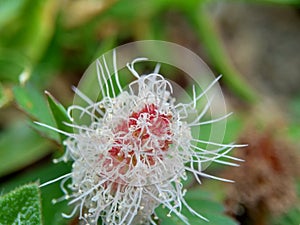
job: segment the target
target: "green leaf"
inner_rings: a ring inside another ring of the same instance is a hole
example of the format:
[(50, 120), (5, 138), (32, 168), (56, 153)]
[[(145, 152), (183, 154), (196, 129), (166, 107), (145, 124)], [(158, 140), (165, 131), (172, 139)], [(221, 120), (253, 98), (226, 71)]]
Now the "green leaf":
[(4, 84), (4, 82), (8, 82), (17, 84), (19, 83), (23, 85), (30, 78), (31, 74), (31, 70), (32, 66), (27, 57), (23, 56), (20, 52), (12, 50), (13, 49), (5, 49), (7, 48), (2, 49), (0, 45), (0, 79)]
[[(15, 86), (13, 89), (14, 96), (19, 108), (29, 115), (32, 119), (33, 120), (46, 124), (50, 126), (54, 126), (55, 124), (52, 117), (51, 113), (49, 112), (47, 103), (43, 95), (33, 86), (29, 84), (27, 84), (27, 85), (23, 87), (19, 86)], [(59, 139), (57, 133), (51, 130), (35, 124), (32, 124), (33, 127), (49, 138), (57, 141)]]
[[(194, 215), (184, 206), (182, 210), (182, 214), (187, 217), (190, 224), (197, 225), (206, 225), (210, 224), (217, 225), (236, 225), (237, 223), (230, 218), (224, 214), (224, 209), (223, 205), (213, 199), (210, 193), (199, 188), (197, 189), (189, 190), (185, 197), (186, 202), (197, 212), (209, 220), (209, 223), (206, 221)], [(184, 225), (185, 223), (180, 220), (173, 212), (169, 218), (167, 215), (169, 211), (168, 209), (161, 207), (156, 211), (160, 221), (159, 225)]]
[(27, 85), (23, 87), (19, 86), (15, 86), (13, 89), (13, 94), (14, 92), (15, 99), (19, 107), (35, 120), (41, 121), (48, 124), (50, 123), (53, 124), (53, 122), (50, 114), (47, 109), (47, 105), (45, 100), (38, 90), (33, 86), (28, 84), (29, 85)]
[[(49, 181), (61, 176), (71, 171), (71, 163), (64, 163), (54, 164), (51, 162), (45, 162), (47, 163), (37, 165), (34, 170), (27, 170), (20, 174), (14, 177), (10, 180), (6, 180), (0, 183), (0, 193), (7, 193), (12, 190), (16, 187), (30, 182), (39, 180), (39, 183), (42, 184)], [(44, 225), (66, 225), (68, 220), (62, 217), (61, 213), (70, 213), (72, 210), (72, 205), (71, 207), (67, 205), (68, 201), (63, 201), (58, 203), (54, 205), (52, 203), (52, 199), (56, 199), (62, 197), (63, 193), (60, 187), (60, 181), (56, 182), (40, 188), (41, 193), (42, 205), (42, 216)]]
[(294, 140), (297, 141), (299, 140), (300, 130), (300, 96), (295, 96), (288, 102), (289, 118), (290, 123), (288, 128), (288, 132), (289, 136), (290, 137)]
[(22, 10), (22, 8), (27, 1), (28, 3), (28, 0), (12, 0), (8, 1), (0, 1), (0, 29), (1, 29), (3, 25), (4, 25), (18, 16)]
[[(57, 127), (59, 130), (71, 133), (73, 132), (71, 127), (64, 124), (64, 122), (72, 123), (68, 116), (66, 111), (64, 107), (48, 92), (45, 92), (46, 96), (47, 94), (47, 99), (54, 118), (56, 122)], [(65, 138), (66, 140), (66, 136), (64, 134), (60, 134), (61, 139), (61, 143)]]
[(298, 206), (290, 210), (285, 214), (279, 217), (277, 217), (273, 218), (272, 223), (272, 225), (290, 225), (299, 224), (300, 220), (299, 218), (300, 212), (300, 206), (298, 203)]
[(31, 129), (26, 122), (22, 121), (18, 121), (13, 124), (0, 133), (0, 176), (2, 176), (16, 171), (40, 159), (48, 154), (51, 150), (50, 143), (43, 138)]
[(0, 224), (10, 224), (14, 225), (25, 224), (32, 224), (36, 225), (41, 224), (41, 212), (40, 193), (37, 184), (30, 184), (21, 187), (5, 195), (0, 197), (0, 206), (1, 210), (0, 219)]
[(4, 106), (10, 102), (12, 97), (11, 94), (11, 92), (2, 85), (0, 81), (0, 108)]
[[(10, 11), (12, 15), (5, 13), (4, 18), (0, 19), (0, 30), (1, 34), (0, 39), (0, 48), (5, 47), (21, 53), (29, 58), (30, 62), (34, 64), (41, 58), (53, 35), (56, 22), (56, 17), (59, 5), (57, 1), (43, 0), (38, 0), (28, 1), (14, 5)], [(9, 8), (9, 4), (4, 4), (5, 8)], [(18, 13), (13, 14), (14, 11)], [(10, 2), (9, 0), (4, 2)]]
[[(69, 206), (67, 200), (57, 203), (53, 205), (52, 202), (53, 199), (57, 199), (63, 196), (64, 194), (61, 189), (60, 185), (62, 181), (58, 181), (58, 182), (45, 186), (41, 188), (42, 198), (42, 204), (43, 210), (42, 214), (44, 219), (44, 225), (62, 225), (71, 224), (69, 219), (62, 217), (62, 213), (68, 214), (73, 210), (74, 205)], [(51, 164), (43, 167), (39, 173), (40, 179), (43, 183), (61, 176), (71, 171), (71, 163), (65, 164), (67, 163), (61, 163), (59, 164)]]

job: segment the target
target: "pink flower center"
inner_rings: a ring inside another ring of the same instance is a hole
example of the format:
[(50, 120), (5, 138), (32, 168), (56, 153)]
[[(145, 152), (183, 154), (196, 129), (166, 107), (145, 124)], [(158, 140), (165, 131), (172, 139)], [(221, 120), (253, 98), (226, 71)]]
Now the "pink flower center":
[(161, 160), (165, 152), (169, 149), (169, 145), (172, 143), (171, 138), (172, 133), (170, 125), (171, 123), (172, 115), (162, 113), (158, 112), (157, 107), (153, 103), (145, 106), (140, 111), (132, 113), (127, 120), (123, 120), (119, 125), (117, 125), (114, 131), (117, 134), (114, 140), (114, 145), (109, 151), (110, 157), (118, 162), (126, 162), (127, 165), (136, 165), (138, 159), (145, 164), (153, 166), (156, 162), (155, 158), (159, 157)]

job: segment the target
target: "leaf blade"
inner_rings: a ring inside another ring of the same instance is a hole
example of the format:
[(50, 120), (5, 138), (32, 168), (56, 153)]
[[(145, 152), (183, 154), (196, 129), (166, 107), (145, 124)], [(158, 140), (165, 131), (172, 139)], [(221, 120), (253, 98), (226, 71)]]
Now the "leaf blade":
[[(19, 108), (23, 111), (32, 119), (51, 126), (54, 126), (54, 122), (51, 113), (49, 112), (47, 103), (45, 99), (41, 93), (33, 85), (28, 84), (25, 86), (17, 86), (13, 87), (13, 92), (15, 100)], [(57, 133), (51, 130), (47, 129), (43, 127), (32, 124), (32, 128), (33, 127), (40, 132), (45, 136), (53, 140), (57, 141), (58, 137)]]
[(1, 210), (0, 219), (0, 224), (36, 224), (34, 225), (42, 224), (41, 213), (41, 206), (40, 193), (37, 184), (28, 184), (30, 185), (25, 185), (5, 195), (0, 197), (0, 206)]
[[(49, 106), (55, 121), (58, 129), (69, 133), (72, 133), (72, 129), (71, 127), (66, 125), (64, 122), (71, 123), (72, 123), (70, 119), (67, 114), (66, 110), (63, 106), (63, 105), (58, 102), (49, 92), (45, 91), (45, 95), (46, 94)], [(62, 134), (60, 134), (60, 136), (61, 142), (67, 138), (66, 135)]]
[(13, 172), (25, 167), (49, 154), (51, 150), (51, 146), (50, 143), (40, 136), (30, 128), (26, 122), (22, 121), (18, 121), (8, 127), (4, 131), (0, 133), (0, 176), (6, 175)]

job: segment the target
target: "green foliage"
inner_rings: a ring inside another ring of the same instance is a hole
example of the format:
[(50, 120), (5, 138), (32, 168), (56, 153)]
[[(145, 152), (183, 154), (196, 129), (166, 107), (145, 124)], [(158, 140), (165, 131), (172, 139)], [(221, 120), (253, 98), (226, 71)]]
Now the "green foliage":
[(299, 218), (300, 212), (300, 207), (298, 204), (298, 207), (292, 209), (287, 212), (287, 213), (280, 217), (279, 218), (277, 217), (274, 218), (273, 221), (272, 225), (294, 225), (299, 224), (300, 220)]
[(34, 63), (40, 59), (46, 48), (53, 33), (55, 21), (54, 19), (56, 12), (57, 1), (47, 1), (35, 0), (33, 1), (2, 1), (3, 8), (0, 10), (5, 12), (0, 18), (0, 33), (1, 31), (0, 41), (6, 48), (15, 51), (22, 51), (25, 56), (29, 58), (32, 63)]
[[(209, 222), (199, 218), (195, 215), (191, 214), (186, 207), (183, 207), (182, 212), (187, 218), (190, 224), (197, 225), (206, 225), (210, 224), (217, 225), (237, 225), (237, 223), (230, 218), (224, 214), (224, 208), (222, 204), (213, 199), (210, 192), (205, 191), (200, 188), (196, 188), (198, 189), (193, 189), (188, 191), (185, 198), (189, 205), (196, 211), (206, 218)], [(185, 223), (180, 220), (174, 213), (169, 217), (168, 215), (169, 211), (165, 208), (161, 207), (155, 211), (159, 218), (159, 225), (184, 225)]]
[[(48, 106), (46, 101), (43, 95), (33, 86), (29, 84), (27, 84), (27, 85), (23, 87), (19, 86), (15, 86), (13, 89), (14, 96), (19, 108), (24, 111), (27, 115), (31, 117), (32, 120), (41, 122), (48, 125), (53, 126), (54, 126), (54, 122), (51, 114), (49, 110), (48, 111)], [(50, 139), (56, 140), (58, 139), (58, 135), (57, 133), (39, 126), (33, 124), (32, 126), (34, 127), (43, 134), (47, 137), (52, 138)]]
[(37, 184), (30, 184), (21, 187), (5, 195), (0, 197), (0, 206), (1, 210), (0, 217), (0, 224), (5, 224), (20, 225), (18, 224), (35, 225), (42, 224), (41, 219), (41, 212), (40, 193)]
[(0, 108), (7, 104), (10, 100), (10, 98), (11, 98), (9, 93), (1, 83), (0, 84)]
[(2, 27), (10, 21), (17, 17), (19, 13), (22, 9), (26, 3), (26, 0), (12, 0), (10, 1), (1, 1), (0, 4), (0, 27)]
[[(26, 172), (19, 175), (13, 179), (8, 182), (4, 182), (0, 184), (0, 192), (4, 192), (6, 193), (18, 186), (34, 181), (38, 180), (40, 184), (42, 184), (58, 177), (64, 174), (69, 173), (71, 169), (71, 165), (65, 163), (53, 164), (52, 162), (48, 162), (38, 166), (33, 170), (29, 170)], [(40, 188), (42, 203), (42, 211), (43, 225), (64, 225), (68, 222), (61, 216), (61, 213), (68, 213), (71, 211), (68, 206), (66, 201), (60, 202), (54, 205), (52, 204), (52, 200), (61, 197), (63, 194), (60, 188), (60, 183), (59, 181)]]
[(288, 129), (290, 137), (292, 137), (295, 141), (299, 140), (300, 130), (300, 96), (296, 96), (298, 97), (295, 97), (289, 102), (288, 107), (289, 105), (290, 115), (292, 123), (290, 124)]
[(6, 83), (23, 84), (30, 78), (31, 70), (31, 65), (30, 61), (19, 52), (16, 52), (12, 50), (7, 50), (1, 49), (1, 43), (0, 46), (0, 78), (1, 82)]
[[(72, 128), (69, 126), (65, 125), (64, 121), (70, 124), (72, 123), (69, 118), (65, 109), (49, 92), (45, 92), (45, 93), (47, 96), (48, 103), (54, 118), (56, 122), (57, 128), (62, 131), (72, 133)], [(66, 137), (64, 134), (60, 134), (61, 139), (61, 143)]]
[(0, 133), (0, 176), (6, 175), (10, 173), (14, 172), (24, 167), (29, 165), (39, 159), (40, 159), (50, 152), (50, 144), (43, 138), (31, 129), (26, 122), (18, 121), (8, 127), (5, 132)]
[(211, 59), (219, 73), (224, 74), (223, 78), (226, 83), (230, 84), (229, 87), (240, 97), (244, 100), (252, 102), (257, 100), (256, 93), (252, 89), (246, 82), (235, 68), (231, 63), (223, 46), (215, 28), (209, 15), (205, 10), (205, 4), (201, 9), (199, 13), (194, 13), (186, 15), (190, 18), (191, 23), (193, 26), (199, 37), (205, 44), (206, 49), (210, 55)]

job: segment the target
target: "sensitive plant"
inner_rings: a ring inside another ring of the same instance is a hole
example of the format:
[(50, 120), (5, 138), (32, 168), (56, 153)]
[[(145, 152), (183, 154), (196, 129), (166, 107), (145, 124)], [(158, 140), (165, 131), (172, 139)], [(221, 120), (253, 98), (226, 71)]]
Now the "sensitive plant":
[[(64, 195), (53, 202), (68, 200), (74, 207), (72, 213), (62, 215), (68, 219), (79, 213), (79, 219), (84, 221), (88, 224), (96, 224), (101, 220), (103, 224), (119, 225), (124, 224), (156, 224), (157, 217), (155, 211), (158, 206), (162, 205), (169, 210), (168, 216), (174, 214), (186, 224), (190, 224), (188, 219), (181, 213), (183, 206), (200, 219), (208, 220), (188, 205), (184, 198), (186, 191), (183, 183), (187, 178), (187, 172), (192, 173), (197, 181), (201, 183), (199, 176), (218, 179), (224, 181), (231, 181), (207, 174), (202, 171), (204, 163), (213, 162), (234, 166), (238, 165), (227, 160), (241, 160), (227, 155), (234, 148), (242, 145), (216, 143), (200, 139), (192, 131), (192, 127), (199, 127), (218, 122), (227, 118), (230, 114), (208, 120), (204, 120), (213, 99), (208, 99), (196, 117), (194, 112), (198, 112), (200, 100), (206, 97), (206, 92), (217, 83), (220, 77), (216, 78), (208, 87), (199, 94), (193, 85), (193, 100), (188, 103), (177, 102), (173, 95), (173, 85), (159, 73), (159, 64), (155, 67), (154, 71), (148, 74), (140, 75), (135, 69), (134, 64), (148, 60), (144, 58), (138, 58), (127, 64), (127, 68), (135, 78), (125, 90), (121, 85), (116, 65), (116, 56), (115, 51), (113, 55), (114, 69), (114, 78), (109, 72), (105, 58), (98, 59), (96, 63), (97, 78), (101, 95), (99, 100), (93, 101), (78, 89), (74, 88), (75, 92), (88, 106), (73, 105), (68, 108), (68, 118), (72, 123), (65, 121), (64, 124), (74, 129), (71, 133), (45, 124), (37, 123), (43, 126), (56, 131), (68, 137), (62, 142), (66, 149), (65, 155), (55, 162), (72, 160), (72, 171), (54, 180), (44, 183), (41, 187), (60, 180)], [(89, 117), (89, 124), (80, 123), (81, 118)]]

